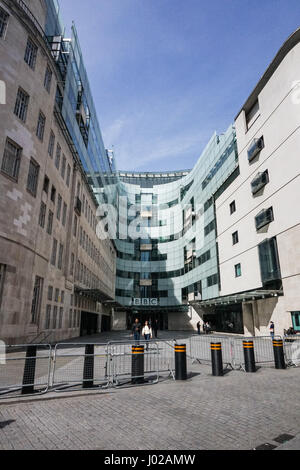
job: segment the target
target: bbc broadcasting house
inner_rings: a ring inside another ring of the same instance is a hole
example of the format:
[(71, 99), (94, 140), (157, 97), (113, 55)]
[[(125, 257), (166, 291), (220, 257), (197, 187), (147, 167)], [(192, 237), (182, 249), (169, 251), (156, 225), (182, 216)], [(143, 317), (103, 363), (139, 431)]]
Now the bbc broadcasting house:
[[(198, 322), (209, 321), (214, 331), (252, 336), (268, 334), (270, 320), (274, 321), (277, 335), (291, 326), (300, 331), (300, 86), (300, 29), (294, 32), (283, 45), (225, 132), (210, 139), (192, 170), (140, 173), (116, 170), (114, 155), (104, 145), (75, 26), (70, 37), (66, 37), (55, 0), (0, 0), (0, 319), (0, 338), (8, 343), (49, 342), (112, 330), (127, 330), (137, 316), (141, 321), (158, 319), (162, 330), (195, 330)], [(104, 207), (111, 207), (117, 213), (115, 228), (105, 212)]]

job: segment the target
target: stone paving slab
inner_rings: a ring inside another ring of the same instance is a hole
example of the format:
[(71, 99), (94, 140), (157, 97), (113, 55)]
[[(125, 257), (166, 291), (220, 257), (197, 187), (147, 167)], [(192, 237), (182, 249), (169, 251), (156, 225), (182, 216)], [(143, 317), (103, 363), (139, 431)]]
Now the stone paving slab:
[(189, 380), (181, 382), (169, 379), (154, 385), (110, 390), (106, 393), (65, 393), (56, 398), (55, 394), (19, 402), (0, 404), (0, 449), (88, 449), (111, 450), (247, 450), (256, 448), (266, 443), (275, 444), (277, 449), (298, 444), (292, 440), (281, 445), (272, 441), (279, 435), (286, 434), (297, 436), (300, 431), (300, 371), (297, 367), (280, 370), (262, 368), (253, 375), (240, 371), (229, 371), (222, 377), (212, 377), (210, 366), (189, 363), (189, 371), (193, 373)]

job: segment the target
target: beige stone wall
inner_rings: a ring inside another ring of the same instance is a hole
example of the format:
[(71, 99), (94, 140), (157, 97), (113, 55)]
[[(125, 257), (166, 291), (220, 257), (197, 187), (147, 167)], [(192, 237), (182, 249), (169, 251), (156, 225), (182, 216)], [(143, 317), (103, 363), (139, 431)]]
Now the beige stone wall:
[[(12, 343), (22, 343), (33, 339), (41, 333), (39, 340), (51, 332), (50, 341), (80, 336), (80, 311), (96, 312), (99, 316), (98, 324), (101, 329), (101, 313), (110, 313), (90, 297), (78, 297), (73, 290), (75, 286), (87, 289), (100, 287), (108, 296), (114, 298), (115, 261), (116, 253), (111, 241), (101, 242), (96, 235), (96, 203), (85, 176), (72, 155), (53, 113), (58, 76), (52, 59), (41, 38), (35, 34), (25, 16), (22, 20), (0, 0), (0, 4), (11, 14), (5, 38), (0, 38), (0, 80), (5, 81), (7, 93), (5, 105), (0, 105), (0, 170), (2, 165), (6, 138), (10, 139), (22, 148), (18, 179), (15, 181), (0, 171), (0, 263), (6, 266), (0, 313), (0, 338)], [(31, 323), (31, 308), (35, 276), (43, 278), (43, 288), (39, 316), (35, 324)], [(29, 95), (29, 105), (25, 124), (13, 113), (19, 86)], [(32, 196), (27, 190), (28, 171), (31, 157), (39, 164), (38, 186), (36, 196)], [(33, 71), (24, 61), (25, 49), (29, 35), (38, 47), (36, 64)], [(39, 20), (43, 24), (44, 2), (37, 0), (28, 1), (28, 5)], [(46, 118), (44, 137), (42, 142), (36, 136), (38, 117), (40, 110)], [(80, 185), (79, 199), (85, 202), (81, 215), (76, 215), (74, 208), (78, 182)], [(47, 65), (53, 72), (50, 93), (44, 88), (44, 78)], [(76, 276), (76, 267), (79, 259), (88, 273), (81, 283)], [(46, 219), (44, 229), (38, 225), (42, 200), (46, 206)], [(55, 136), (55, 144), (52, 158), (47, 154), (51, 130)], [(55, 267), (50, 263), (54, 237), (58, 244)], [(53, 211), (53, 226), (51, 236), (46, 232), (49, 211)], [(59, 169), (55, 167), (57, 143), (62, 147)], [(51, 326), (45, 331), (47, 306), (51, 307)], [(60, 243), (63, 247), (62, 267), (58, 269), (58, 254)], [(80, 228), (85, 231), (87, 243), (83, 246), (80, 242)], [(57, 309), (57, 327), (52, 329), (53, 310)], [(58, 329), (59, 309), (63, 309), (62, 325)], [(49, 179), (48, 194), (43, 190), (45, 177)], [(55, 202), (51, 202), (51, 189), (53, 185), (56, 191)], [(58, 220), (58, 197), (62, 200), (61, 214)], [(62, 223), (64, 203), (67, 208), (65, 224)], [(48, 300), (48, 287), (53, 287), (53, 298)], [(75, 237), (73, 228), (75, 216), (77, 217), (77, 232)], [(67, 167), (71, 170), (69, 187), (67, 183)], [(64, 176), (62, 170), (62, 160), (65, 159), (66, 170)], [(72, 253), (74, 257), (74, 269), (71, 273)], [(55, 290), (60, 294), (55, 301)]]

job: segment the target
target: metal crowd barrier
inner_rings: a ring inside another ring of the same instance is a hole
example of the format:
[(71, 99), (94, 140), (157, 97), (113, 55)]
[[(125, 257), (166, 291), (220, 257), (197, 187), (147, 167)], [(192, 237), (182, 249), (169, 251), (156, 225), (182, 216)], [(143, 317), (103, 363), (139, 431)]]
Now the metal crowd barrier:
[[(134, 379), (142, 379), (138, 382), (146, 384), (153, 384), (158, 382), (159, 378), (159, 348), (157, 342), (141, 340), (137, 341), (118, 342), (116, 341), (108, 343), (108, 353), (110, 357), (110, 367), (109, 371), (112, 384), (115, 386), (126, 385), (130, 382), (137, 382), (139, 381)], [(143, 374), (138, 374), (133, 372), (132, 364), (134, 352), (133, 350), (133, 346), (143, 346), (144, 349), (143, 354)]]
[(111, 379), (111, 372), (110, 357), (107, 344), (58, 343), (55, 347), (54, 354), (53, 369), (51, 386), (56, 391), (63, 391), (68, 389), (72, 389), (80, 387), (85, 388), (95, 388), (93, 387), (105, 388), (109, 386)]
[(22, 395), (28, 396), (33, 395), (43, 394), (47, 393), (49, 386), (51, 366), (51, 345), (47, 344), (34, 344), (30, 345), (6, 345), (6, 349), (5, 364), (0, 365), (0, 399), (10, 398)]
[[(274, 356), (273, 345), (271, 336), (259, 336), (255, 337), (235, 336), (236, 337), (212, 335), (196, 335), (191, 337), (190, 340), (191, 358), (195, 361), (211, 364), (210, 342), (221, 342), (222, 350), (223, 363), (233, 369), (244, 369), (245, 362), (244, 358), (243, 343), (244, 340), (253, 341), (254, 346), (255, 360), (256, 364), (262, 366), (274, 366)], [(274, 339), (281, 339), (281, 336), (275, 336)]]
[(284, 351), (287, 363), (287, 365), (292, 366), (296, 366), (296, 367), (300, 365), (300, 336), (298, 335), (290, 335), (284, 337)]

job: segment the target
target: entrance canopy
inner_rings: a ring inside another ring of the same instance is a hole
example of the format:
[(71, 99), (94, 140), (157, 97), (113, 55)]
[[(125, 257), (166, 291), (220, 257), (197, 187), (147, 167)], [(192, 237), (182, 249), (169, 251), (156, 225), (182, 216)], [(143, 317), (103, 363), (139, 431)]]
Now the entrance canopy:
[(190, 305), (207, 306), (211, 306), (231, 304), (257, 300), (262, 299), (273, 297), (277, 297), (283, 295), (283, 290), (253, 290), (255, 291), (250, 291), (236, 294), (228, 296), (219, 297), (203, 301), (190, 301), (189, 303)]
[(74, 291), (77, 294), (88, 297), (98, 302), (103, 303), (107, 301), (111, 301), (114, 299), (107, 294), (99, 289), (86, 289), (75, 286)]

